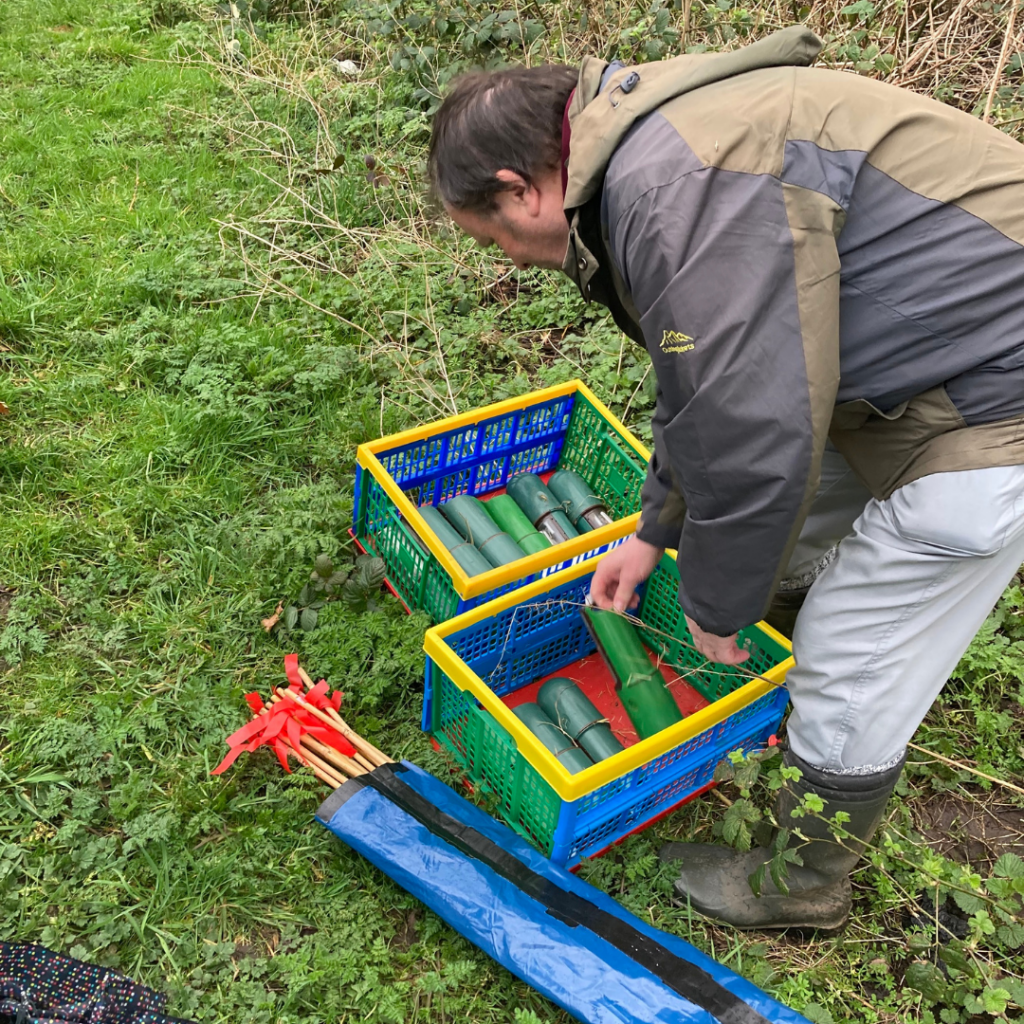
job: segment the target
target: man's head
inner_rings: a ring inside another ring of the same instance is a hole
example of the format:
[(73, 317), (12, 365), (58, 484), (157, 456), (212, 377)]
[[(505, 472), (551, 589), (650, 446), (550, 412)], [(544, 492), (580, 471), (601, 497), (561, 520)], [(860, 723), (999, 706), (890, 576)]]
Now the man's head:
[(457, 225), (483, 245), (497, 244), (521, 270), (531, 266), (561, 268), (568, 241), (568, 225), (563, 213), (560, 163), (563, 113), (576, 81), (576, 73), (563, 65), (545, 66), (468, 74), (457, 80), (435, 117), (428, 162), (433, 191)]

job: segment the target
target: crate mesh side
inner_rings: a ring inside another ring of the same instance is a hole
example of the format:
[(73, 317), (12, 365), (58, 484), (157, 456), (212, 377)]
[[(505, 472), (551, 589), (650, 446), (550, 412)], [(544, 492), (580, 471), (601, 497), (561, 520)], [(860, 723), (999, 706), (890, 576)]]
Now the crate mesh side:
[(763, 745), (764, 726), (726, 746), (717, 745), (703, 758), (691, 759), (679, 773), (667, 772), (652, 779), (649, 785), (637, 789), (635, 798), (621, 812), (593, 825), (581, 822), (569, 853), (571, 861), (597, 852), (638, 828), (711, 783), (718, 763), (724, 759), (729, 751), (739, 749), (749, 752)]
[(675, 563), (666, 556), (661, 562), (647, 583), (638, 615), (645, 622), (641, 630), (644, 641), (671, 666), (683, 671), (705, 665), (699, 672), (687, 673), (686, 681), (707, 699), (713, 702), (750, 682), (754, 675), (762, 674), (789, 656), (789, 651), (755, 626), (740, 632), (739, 642), (750, 651), (750, 658), (741, 666), (711, 666), (706, 664), (706, 659), (696, 651), (678, 597), (679, 578)]
[(560, 468), (571, 469), (580, 474), (603, 499), (613, 518), (619, 519), (640, 511), (640, 497), (642, 485), (646, 475), (646, 464), (626, 442), (622, 440), (601, 413), (580, 395), (575, 404), (559, 463)]
[[(512, 737), (488, 714), (481, 709), (470, 695), (458, 689), (452, 681), (435, 666), (432, 676), (432, 689), (439, 704), (436, 735), (454, 755), (472, 783), (492, 794), (499, 800), (504, 818), (521, 835), (543, 852), (550, 853), (561, 804), (560, 797), (519, 752)], [(471, 731), (473, 742), (466, 741)]]

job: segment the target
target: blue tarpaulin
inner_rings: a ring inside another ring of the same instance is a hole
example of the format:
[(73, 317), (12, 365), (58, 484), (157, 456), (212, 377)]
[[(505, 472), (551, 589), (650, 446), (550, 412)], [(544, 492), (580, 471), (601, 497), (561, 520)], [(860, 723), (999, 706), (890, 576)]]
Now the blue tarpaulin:
[(319, 808), (316, 819), (504, 967), (586, 1024), (810, 1024), (806, 1019), (684, 941), (644, 923), (606, 895), (548, 860), (513, 832), (415, 766), (389, 764), (343, 784)]

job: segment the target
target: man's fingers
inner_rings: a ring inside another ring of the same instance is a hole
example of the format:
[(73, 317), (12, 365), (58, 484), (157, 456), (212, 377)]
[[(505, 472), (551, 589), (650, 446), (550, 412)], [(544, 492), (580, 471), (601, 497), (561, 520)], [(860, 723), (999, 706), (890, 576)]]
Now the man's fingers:
[(590, 596), (598, 608), (607, 609), (611, 607), (618, 584), (618, 574), (611, 572), (603, 561), (598, 567), (591, 581)]
[(614, 600), (614, 607), (616, 611), (623, 613), (636, 606), (637, 598), (635, 591), (636, 581), (629, 575), (622, 573), (619, 578)]

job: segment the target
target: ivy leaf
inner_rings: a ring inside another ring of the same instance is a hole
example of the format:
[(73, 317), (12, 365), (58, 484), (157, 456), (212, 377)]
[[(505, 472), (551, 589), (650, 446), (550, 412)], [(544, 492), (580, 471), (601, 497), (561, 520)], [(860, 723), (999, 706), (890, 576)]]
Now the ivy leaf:
[(309, 632), (315, 628), (318, 617), (318, 611), (310, 606), (302, 610), (299, 622), (302, 630)]
[(940, 1002), (946, 994), (947, 983), (941, 971), (933, 963), (917, 961), (909, 965), (906, 970), (904, 980), (906, 986), (919, 992), (932, 1002)]

